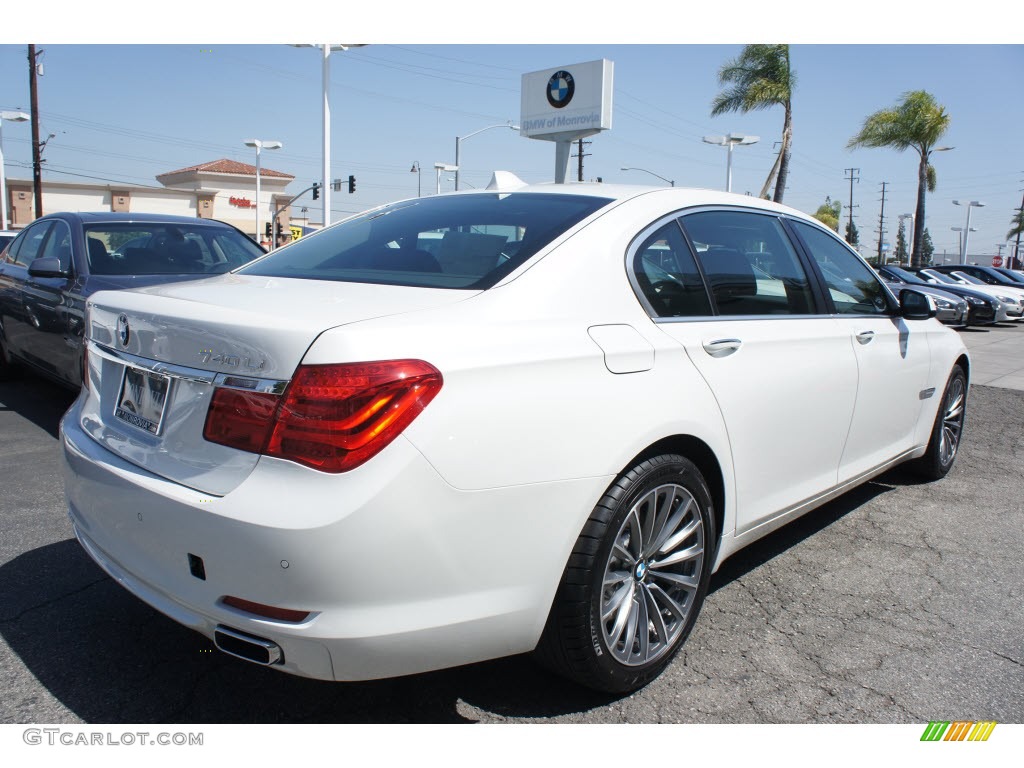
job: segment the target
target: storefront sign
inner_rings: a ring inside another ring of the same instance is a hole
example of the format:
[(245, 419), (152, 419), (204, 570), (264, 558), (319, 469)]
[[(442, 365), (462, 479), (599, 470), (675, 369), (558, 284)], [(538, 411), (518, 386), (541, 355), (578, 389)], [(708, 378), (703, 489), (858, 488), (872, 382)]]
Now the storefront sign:
[(247, 198), (233, 197), (229, 197), (229, 204), (236, 207), (243, 208), (256, 208), (255, 204)]

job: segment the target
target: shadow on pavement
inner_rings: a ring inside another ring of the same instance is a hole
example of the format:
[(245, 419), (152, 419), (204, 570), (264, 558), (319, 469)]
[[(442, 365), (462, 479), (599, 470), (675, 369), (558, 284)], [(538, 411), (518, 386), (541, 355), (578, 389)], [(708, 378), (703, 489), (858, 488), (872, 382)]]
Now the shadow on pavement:
[[(25, 552), (0, 568), (0, 634), (29, 670), (50, 693), (82, 720), (92, 723), (474, 723), (458, 710), (459, 701), (493, 714), (517, 719), (551, 717), (606, 707), (620, 697), (593, 692), (546, 672), (525, 655), (396, 679), (356, 683), (334, 683), (304, 679), (258, 667), (222, 654), (204, 637), (168, 619), (121, 588), (93, 563), (75, 540), (70, 539)], [(869, 482), (743, 550), (725, 563), (712, 580), (711, 591), (718, 590), (835, 522), (869, 500), (893, 488)]]
[(47, 380), (27, 374), (22, 374), (19, 379), (7, 382), (0, 382), (0, 410), (14, 411), (37, 426), (45, 430), (55, 439), (58, 435), (58, 427), (60, 419), (74, 401), (77, 395), (69, 390)]

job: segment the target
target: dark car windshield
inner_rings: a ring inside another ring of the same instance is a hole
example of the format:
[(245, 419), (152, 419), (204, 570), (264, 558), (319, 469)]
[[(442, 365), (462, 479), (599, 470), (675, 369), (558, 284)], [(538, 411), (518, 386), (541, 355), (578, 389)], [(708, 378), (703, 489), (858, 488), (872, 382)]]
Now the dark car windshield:
[(917, 285), (930, 285), (912, 273), (898, 267), (886, 266), (884, 269), (886, 274), (890, 275), (905, 283)]
[(134, 223), (98, 223), (85, 226), (87, 253), (90, 274), (99, 275), (210, 274), (218, 274), (232, 270), (264, 254), (263, 250), (249, 238), (231, 227), (181, 223)]
[(240, 273), (252, 275), (460, 289), (485, 289), (491, 287), (560, 235), (609, 202), (608, 198), (550, 193), (496, 193), (422, 198), (378, 209), (306, 237), (244, 268)]

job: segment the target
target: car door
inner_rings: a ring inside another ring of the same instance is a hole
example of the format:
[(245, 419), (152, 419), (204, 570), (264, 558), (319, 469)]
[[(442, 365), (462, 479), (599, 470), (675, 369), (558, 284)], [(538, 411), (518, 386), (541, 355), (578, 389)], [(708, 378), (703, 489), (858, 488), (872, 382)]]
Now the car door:
[(942, 394), (926, 391), (931, 359), (929, 333), (944, 332), (937, 320), (909, 324), (900, 316), (897, 304), (870, 267), (836, 237), (809, 223), (792, 220), (791, 225), (819, 270), (833, 305), (834, 321), (856, 355), (857, 401), (839, 472), (840, 482), (859, 476), (908, 451), (916, 444), (916, 430), (926, 398)]
[(856, 360), (847, 339), (819, 305), (820, 298), (814, 295), (806, 268), (776, 216), (733, 210), (704, 210), (653, 226), (640, 240), (632, 259), (634, 282), (660, 329), (677, 341), (714, 392), (727, 426), (735, 471), (737, 536), (833, 488), (856, 397)]
[[(66, 381), (77, 381), (78, 357), (68, 342), (68, 294), (73, 282), (72, 249), (72, 230), (65, 221), (56, 219), (34, 261), (28, 263), (26, 279), (22, 290), (24, 306), (28, 321), (22, 352), (24, 358), (54, 376)], [(33, 274), (33, 267), (45, 258), (56, 259), (67, 272), (66, 276)]]
[(7, 260), (0, 265), (0, 328), (2, 328), (3, 342), (8, 351), (20, 357), (24, 357), (24, 350), (28, 344), (33, 322), (26, 309), (24, 298), (24, 291), (28, 276), (27, 267), (40, 253), (53, 223), (48, 220), (35, 223), (26, 228), (11, 245), (7, 253)]

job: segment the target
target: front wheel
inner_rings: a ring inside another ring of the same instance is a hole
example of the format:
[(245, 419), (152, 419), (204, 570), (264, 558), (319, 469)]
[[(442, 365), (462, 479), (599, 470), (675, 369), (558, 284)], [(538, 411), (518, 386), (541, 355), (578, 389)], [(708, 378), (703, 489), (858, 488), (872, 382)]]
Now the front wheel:
[(966, 375), (961, 367), (955, 366), (950, 374), (934, 424), (927, 450), (924, 456), (915, 462), (915, 469), (924, 477), (931, 480), (941, 479), (950, 471), (957, 455), (961, 441), (965, 422), (967, 391)]
[(694, 463), (679, 455), (662, 455), (640, 463), (623, 474), (597, 504), (574, 547), (536, 654), (547, 667), (588, 687), (617, 693), (630, 692), (650, 682), (667, 666), (693, 627), (709, 583), (716, 537), (712, 500), (706, 483)]

